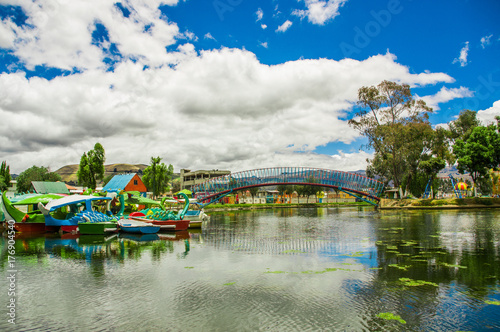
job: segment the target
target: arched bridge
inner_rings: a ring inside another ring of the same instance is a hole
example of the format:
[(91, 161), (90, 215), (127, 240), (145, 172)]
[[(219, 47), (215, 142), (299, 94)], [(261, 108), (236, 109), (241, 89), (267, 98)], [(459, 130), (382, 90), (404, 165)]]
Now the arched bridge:
[(233, 192), (250, 188), (255, 187), (282, 185), (309, 185), (333, 188), (344, 192), (377, 206), (385, 186), (380, 182), (374, 179), (354, 173), (345, 172), (336, 170), (320, 169), (300, 167), (277, 167), (275, 168), (270, 168), (251, 170), (234, 173), (211, 179), (201, 184), (195, 185), (191, 189), (203, 206), (210, 204)]

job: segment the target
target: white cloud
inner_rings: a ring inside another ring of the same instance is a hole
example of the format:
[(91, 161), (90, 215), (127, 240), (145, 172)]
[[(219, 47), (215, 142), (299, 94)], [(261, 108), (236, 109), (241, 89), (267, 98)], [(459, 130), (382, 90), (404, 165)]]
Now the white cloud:
[(465, 46), (461, 49), (459, 57), (454, 59), (453, 62), (453, 63), (457, 63), (458, 62), (463, 67), (467, 65), (468, 61), (469, 44), (468, 40), (465, 44)]
[(256, 13), (257, 19), (256, 21), (258, 21), (262, 20), (264, 14), (262, 9), (260, 8), (259, 8)]
[(493, 123), (496, 124), (497, 122), (495, 118), (496, 116), (500, 116), (500, 100), (493, 103), (493, 106), (485, 110), (481, 110), (477, 112), (477, 116), (480, 121), (485, 125), (488, 125)]
[(485, 49), (486, 47), (487, 46), (491, 44), (491, 39), (493, 36), (493, 34), (490, 34), (490, 35), (482, 37), (480, 41), (481, 43), (482, 48)]
[(268, 48), (268, 43), (266, 42), (261, 42), (260, 45), (265, 48)]
[(286, 31), (291, 27), (292, 23), (292, 22), (288, 20), (286, 21), (280, 26), (276, 29), (276, 32), (284, 32)]
[(117, 65), (113, 72), (96, 69), (48, 80), (40, 78), (26, 78), (23, 73), (0, 74), (0, 160), (6, 160), (14, 172), (19, 172), (35, 164), (56, 169), (66, 164), (78, 164), (83, 152), (90, 150), (97, 141), (106, 148), (107, 162), (148, 163), (151, 156), (160, 156), (177, 169), (184, 167), (194, 169), (228, 169), (235, 171), (268, 166), (306, 166), (353, 170), (364, 168), (365, 153), (345, 154), (339, 157), (314, 154), (315, 148), (333, 142), (351, 143), (360, 136), (344, 120), (357, 99), (357, 91), (362, 86), (375, 85), (386, 79), (421, 86), (454, 80), (444, 73), (428, 73), (412, 74), (407, 67), (397, 63), (392, 54), (374, 56), (362, 61), (347, 59), (337, 61), (325, 59), (292, 61), (276, 65), (266, 65), (259, 62), (255, 54), (244, 50), (226, 48), (198, 53), (190, 43), (178, 48), (178, 65), (146, 68), (139, 62), (126, 61)]
[(332, 20), (339, 15), (339, 8), (348, 0), (329, 0), (325, 1), (319, 0), (304, 0), (306, 6), (306, 10), (294, 10), (292, 14), (297, 16), (303, 18), (307, 17), (309, 22), (314, 24), (323, 25), (330, 20)]
[(261, 27), (264, 31), (267, 27), (267, 25), (265, 24), (261, 24)]
[(102, 67), (105, 53), (100, 46), (92, 43), (92, 36), (96, 23), (101, 24), (107, 29), (109, 37), (111, 43), (115, 43), (120, 53), (126, 58), (132, 58), (150, 65), (159, 65), (173, 61), (164, 48), (175, 43), (177, 37), (184, 38), (195, 38), (191, 33), (181, 34), (176, 24), (167, 21), (158, 8), (160, 4), (173, 5), (177, 4), (178, 0), (152, 0), (121, 3), (130, 11), (130, 17), (124, 17), (123, 13), (115, 6), (116, 1), (106, 0), (70, 1), (58, 1), (41, 0), (33, 2), (25, 1), (19, 3), (28, 18), (26, 26), (14, 26), (8, 21), (3, 21), (0, 27), (1, 34), (0, 40), (1, 46), (13, 49), (15, 53), (28, 68), (33, 68), (38, 65), (45, 65), (70, 70), (74, 68), (91, 69)]
[[(445, 103), (451, 100), (458, 98), (473, 97), (473, 92), (469, 90), (469, 89), (465, 87), (455, 88), (450, 88), (442, 87), (440, 91), (433, 95), (421, 97), (420, 99), (424, 100), (426, 102), (427, 106), (432, 107), (434, 111), (440, 110), (439, 103)], [(415, 96), (417, 100), (419, 96)]]

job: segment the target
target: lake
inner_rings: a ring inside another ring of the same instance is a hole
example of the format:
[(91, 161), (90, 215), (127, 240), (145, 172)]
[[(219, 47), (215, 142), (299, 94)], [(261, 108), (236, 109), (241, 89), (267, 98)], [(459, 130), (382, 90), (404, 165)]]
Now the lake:
[(1, 320), (0, 330), (23, 331), (500, 331), (500, 211), (495, 209), (426, 211), (379, 211), (369, 207), (343, 207), (339, 208), (302, 208), (209, 213), (211, 217), (202, 230), (150, 236), (77, 236), (73, 235), (17, 236), (14, 255), (8, 253), (8, 238), (2, 237), (1, 269), (4, 276), (0, 285)]

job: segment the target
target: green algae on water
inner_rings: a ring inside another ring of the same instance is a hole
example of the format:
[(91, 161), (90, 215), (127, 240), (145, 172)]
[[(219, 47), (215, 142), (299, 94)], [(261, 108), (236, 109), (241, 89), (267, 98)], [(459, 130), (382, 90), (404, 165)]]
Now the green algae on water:
[(428, 285), (438, 287), (438, 284), (432, 282), (421, 280), (415, 280), (408, 278), (399, 278), (399, 282), (400, 281), (404, 284), (402, 285), (412, 287)]
[(488, 300), (484, 302), (487, 304), (494, 305), (500, 305), (500, 301), (492, 301)]
[(398, 315), (391, 313), (382, 313), (375, 315), (378, 317), (385, 320), (395, 320), (403, 324), (406, 324), (406, 321), (404, 320)]

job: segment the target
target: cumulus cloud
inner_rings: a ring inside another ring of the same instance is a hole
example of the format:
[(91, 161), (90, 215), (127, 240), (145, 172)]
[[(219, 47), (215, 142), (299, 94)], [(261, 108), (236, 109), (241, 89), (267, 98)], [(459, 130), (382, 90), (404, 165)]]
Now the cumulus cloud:
[(500, 100), (493, 103), (493, 106), (485, 110), (481, 110), (477, 112), (477, 116), (480, 121), (485, 125), (488, 125), (493, 123), (496, 124), (497, 122), (495, 118), (496, 116), (500, 116)]
[(195, 38), (191, 33), (181, 34), (176, 24), (168, 21), (157, 7), (162, 4), (171, 5), (177, 4), (177, 0), (155, 0), (135, 2), (133, 6), (127, 2), (118, 7), (115, 1), (106, 0), (70, 1), (58, 1), (40, 0), (19, 2), (28, 19), (25, 25), (18, 26), (5, 19), (0, 26), (0, 47), (12, 49), (27, 68), (32, 69), (36, 66), (43, 65), (70, 70), (75, 68), (84, 69), (93, 69), (103, 67), (103, 60), (106, 54), (102, 46), (95, 42), (92, 34), (100, 25), (106, 30), (109, 42), (114, 44), (123, 57), (141, 61), (147, 61), (149, 65), (160, 65), (172, 61), (164, 47), (174, 44), (177, 38)]
[(291, 26), (292, 24), (292, 22), (288, 20), (286, 21), (276, 29), (276, 32), (283, 32), (287, 31)]
[(461, 49), (459, 57), (454, 59), (453, 62), (454, 63), (460, 63), (460, 66), (463, 67), (467, 65), (468, 61), (469, 44), (468, 40), (465, 44), (465, 46)]
[[(448, 102), (449, 101), (458, 98), (473, 97), (473, 92), (469, 90), (469, 89), (465, 87), (455, 88), (451, 88), (442, 87), (440, 91), (433, 95), (421, 97), (420, 99), (424, 100), (426, 102), (427, 106), (432, 107), (434, 111), (440, 110), (439, 104)], [(418, 96), (415, 97), (418, 99)]]
[(22, 73), (0, 74), (0, 159), (8, 161), (13, 170), (21, 171), (35, 163), (56, 168), (69, 163), (77, 164), (82, 153), (91, 149), (99, 141), (106, 149), (108, 162), (148, 163), (151, 156), (161, 156), (176, 168), (225, 168), (235, 171), (274, 165), (296, 165), (326, 167), (351, 170), (363, 168), (366, 157), (363, 153), (342, 155), (340, 159), (312, 153), (316, 147), (333, 142), (351, 143), (359, 137), (344, 119), (357, 99), (359, 86), (374, 85), (385, 79), (403, 82), (416, 86), (454, 81), (448, 75), (441, 73), (411, 74), (406, 66), (398, 64), (392, 54), (374, 56), (363, 61), (348, 59), (337, 61), (325, 59), (293, 61), (271, 66), (260, 63), (254, 53), (244, 50), (223, 48), (183, 57), (176, 67), (151, 67), (146, 69), (138, 62), (126, 61), (117, 65), (113, 72), (96, 69), (48, 80), (40, 78), (28, 78)]
[(301, 18), (306, 18), (307, 16), (309, 22), (319, 25), (323, 25), (327, 22), (334, 19), (335, 17), (339, 15), (339, 8), (348, 0), (329, 0), (325, 1), (321, 0), (304, 0), (306, 8), (305, 10), (294, 10), (292, 14)]

